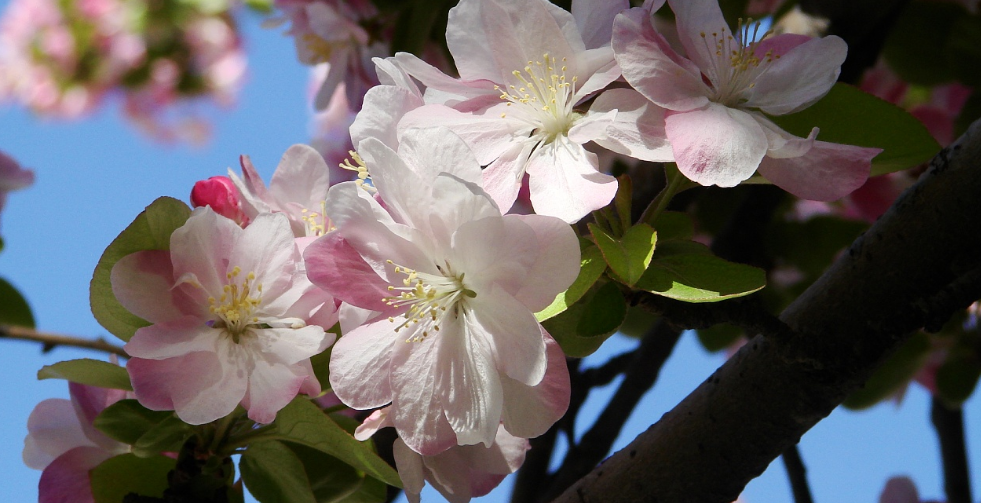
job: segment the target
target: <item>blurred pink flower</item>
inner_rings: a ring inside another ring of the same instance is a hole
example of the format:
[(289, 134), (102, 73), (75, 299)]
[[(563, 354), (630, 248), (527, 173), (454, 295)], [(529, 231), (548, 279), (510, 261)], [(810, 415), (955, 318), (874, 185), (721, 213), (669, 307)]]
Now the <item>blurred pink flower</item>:
[(23, 451), (23, 458), (26, 465), (35, 469), (43, 470), (39, 483), (39, 503), (60, 503), (68, 501), (83, 503), (94, 502), (89, 481), (89, 471), (111, 457), (128, 452), (131, 447), (106, 436), (93, 426), (94, 418), (108, 406), (127, 397), (127, 392), (84, 385), (69, 382), (70, 399), (48, 399), (41, 402), (35, 407), (28, 419), (28, 434)]
[(916, 487), (912, 480), (905, 476), (891, 477), (887, 482), (879, 498), (879, 503), (943, 503), (936, 500), (921, 500)]
[(8, 193), (17, 190), (25, 188), (33, 184), (35, 179), (34, 171), (22, 168), (18, 162), (0, 150), (0, 211), (5, 205)]

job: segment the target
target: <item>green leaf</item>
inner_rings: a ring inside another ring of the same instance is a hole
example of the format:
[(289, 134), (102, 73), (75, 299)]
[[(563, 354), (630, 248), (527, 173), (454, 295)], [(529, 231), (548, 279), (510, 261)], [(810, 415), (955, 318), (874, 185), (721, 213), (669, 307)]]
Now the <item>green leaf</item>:
[(251, 494), (261, 503), (317, 503), (302, 463), (290, 448), (278, 441), (262, 441), (250, 445), (241, 458), (239, 465), (243, 481)]
[(973, 353), (953, 355), (937, 370), (936, 383), (939, 394), (943, 401), (950, 405), (959, 405), (966, 401), (973, 393), (981, 376), (981, 364)]
[(152, 411), (144, 407), (135, 399), (125, 399), (117, 402), (105, 408), (95, 419), (93, 424), (97, 429), (111, 438), (127, 444), (133, 445), (144, 435), (160, 422), (174, 415), (169, 411)]
[(65, 379), (72, 382), (99, 387), (132, 391), (132, 386), (127, 372), (125, 368), (109, 362), (91, 359), (77, 359), (64, 361), (42, 367), (38, 372), (37, 376), (38, 380), (51, 379)]
[(946, 54), (946, 61), (958, 80), (965, 85), (976, 88), (981, 87), (981, 16), (965, 16), (961, 17), (955, 22), (947, 39)]
[(98, 322), (111, 333), (127, 342), (138, 329), (149, 325), (149, 323), (127, 311), (113, 295), (110, 278), (112, 268), (122, 257), (139, 251), (150, 250), (169, 250), (171, 233), (176, 229), (183, 225), (192, 212), (183, 202), (167, 197), (160, 197), (143, 211), (135, 219), (124, 231), (117, 236), (105, 251), (95, 269), (90, 286), (90, 303), (93, 314)]
[(601, 252), (596, 246), (590, 244), (581, 251), (581, 270), (576, 279), (567, 291), (560, 293), (550, 305), (536, 314), (536, 318), (541, 322), (562, 313), (583, 296), (603, 274), (607, 267)]
[(249, 8), (261, 14), (267, 14), (271, 13), (273, 8), (273, 4), (272, 0), (245, 0), (245, 5)]
[[(751, 266), (729, 262), (711, 254), (706, 246), (688, 241), (688, 245), (676, 248), (680, 250), (690, 248), (679, 252), (657, 249), (650, 266), (635, 286), (640, 289), (659, 295), (687, 302), (713, 302), (747, 295), (763, 288), (766, 283), (765, 271)], [(704, 251), (697, 251), (700, 247)]]
[(660, 214), (655, 222), (655, 230), (657, 231), (658, 239), (662, 241), (671, 240), (690, 240), (694, 233), (694, 227), (691, 218), (688, 214), (681, 212), (665, 211)]
[(953, 3), (937, 2), (909, 2), (896, 20), (883, 48), (883, 55), (891, 68), (904, 80), (910, 83), (930, 86), (951, 81), (954, 77), (950, 67), (942, 56), (949, 36), (957, 19), (966, 13), (964, 8)]
[(142, 457), (151, 457), (163, 452), (175, 452), (179, 451), (187, 438), (193, 434), (193, 428), (175, 415), (171, 415), (154, 425), (141, 436), (133, 446), (133, 454)]
[(596, 243), (609, 267), (626, 285), (633, 285), (643, 274), (650, 263), (656, 245), (657, 235), (654, 229), (647, 224), (641, 223), (629, 228), (620, 240), (613, 238), (591, 222), (588, 227), (593, 236)]
[(305, 472), (314, 496), (318, 503), (330, 503), (344, 500), (350, 495), (358, 491), (364, 480), (376, 480), (359, 472), (349, 465), (318, 450), (287, 441), (286, 446), (293, 452), (300, 461)]
[(396, 471), (383, 460), (373, 451), (370, 442), (361, 442), (357, 440), (306, 398), (298, 397), (278, 413), (274, 423), (277, 433), (287, 440), (311, 447), (333, 456), (358, 469), (390, 485), (401, 487), (401, 481)]
[(382, 482), (376, 479), (369, 477), (365, 477), (362, 483), (355, 492), (343, 499), (343, 503), (381, 503), (387, 500), (387, 486)]
[(930, 349), (929, 336), (922, 332), (917, 332), (880, 366), (875, 371), (862, 388), (852, 393), (843, 403), (845, 407), (856, 410), (870, 407), (884, 399), (893, 395), (913, 378), (922, 366)]
[(90, 472), (91, 488), (95, 503), (120, 503), (127, 494), (133, 493), (143, 496), (161, 498), (168, 485), (167, 474), (175, 468), (176, 460), (168, 457), (160, 456), (149, 458), (141, 458), (131, 454), (123, 454), (108, 459)]
[(30, 307), (23, 295), (12, 285), (4, 279), (0, 278), (0, 324), (11, 325), (33, 328), (35, 327), (35, 321)]
[(560, 345), (566, 355), (581, 358), (593, 353), (610, 336), (618, 330), (626, 315), (626, 304), (619, 288), (615, 282), (606, 282), (602, 286), (592, 289), (581, 299), (560, 315), (545, 321), (543, 325), (546, 329)]
[(776, 124), (795, 135), (806, 137), (814, 126), (820, 128), (818, 140), (829, 142), (885, 149), (872, 160), (871, 177), (916, 166), (931, 159), (941, 148), (922, 123), (903, 109), (845, 84), (837, 83), (826, 96), (810, 107), (794, 114), (770, 117)]

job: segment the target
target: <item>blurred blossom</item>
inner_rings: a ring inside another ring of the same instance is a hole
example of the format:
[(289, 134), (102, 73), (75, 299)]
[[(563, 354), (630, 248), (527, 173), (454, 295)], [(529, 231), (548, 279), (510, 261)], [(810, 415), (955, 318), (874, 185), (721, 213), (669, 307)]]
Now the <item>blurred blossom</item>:
[(0, 150), (0, 211), (4, 206), (6, 201), (7, 193), (28, 187), (34, 183), (34, 172), (30, 170), (22, 168), (17, 161)]
[[(356, 112), (351, 111), (346, 93), (346, 87), (345, 83), (340, 83), (336, 88), (326, 107), (320, 111), (314, 110), (310, 126), (311, 134), (310, 144), (324, 157), (330, 170), (330, 179), (335, 183), (356, 179), (356, 172), (344, 169), (339, 166), (351, 156), (350, 151), (354, 150), (349, 130), (356, 116)], [(311, 72), (311, 103), (320, 87), (330, 70), (330, 64), (321, 64), (314, 67)]]
[(222, 105), (232, 105), (245, 73), (245, 58), (239, 35), (228, 13), (228, 4), (206, 11), (200, 5), (172, 0), (145, 2), (134, 0), (82, 0), (74, 2), (59, 2), (55, 0), (12, 0), (0, 22), (0, 101), (18, 102), (41, 116), (72, 119), (91, 113), (111, 94), (122, 96), (125, 115), (149, 135), (162, 140), (200, 141), (205, 138), (207, 127), (197, 103), (212, 102)]

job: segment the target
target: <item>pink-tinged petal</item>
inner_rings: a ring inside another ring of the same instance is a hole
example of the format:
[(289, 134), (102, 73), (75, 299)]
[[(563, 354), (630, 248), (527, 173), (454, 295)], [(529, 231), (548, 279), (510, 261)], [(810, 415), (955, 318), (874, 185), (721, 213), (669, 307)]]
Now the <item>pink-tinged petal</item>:
[(634, 8), (620, 14), (615, 20), (612, 44), (616, 58), (625, 78), (636, 90), (659, 106), (672, 110), (684, 111), (704, 107), (708, 102), (708, 89), (702, 80), (701, 72), (692, 62), (681, 57), (673, 50), (665, 38), (653, 30), (648, 11), (641, 8)]
[(575, 76), (578, 82), (574, 100), (579, 102), (591, 94), (604, 88), (621, 77), (622, 72), (615, 59), (614, 53), (610, 45), (581, 52), (576, 54), (576, 62), (577, 72)]
[(69, 389), (72, 403), (81, 426), (86, 436), (95, 444), (107, 450), (112, 450), (119, 446), (118, 442), (108, 437), (93, 426), (94, 419), (107, 407), (127, 397), (127, 391), (85, 385), (69, 381)]
[(78, 447), (63, 454), (56, 459), (43, 471), (38, 484), (38, 503), (85, 503), (94, 502), (89, 475), (89, 471), (111, 457), (111, 453), (95, 447)]
[(667, 112), (665, 127), (679, 170), (688, 178), (702, 185), (717, 185), (723, 187), (732, 187), (749, 178), (757, 169), (767, 150), (767, 138), (757, 121), (747, 113), (711, 102), (706, 108), (680, 113)]
[(695, 62), (699, 68), (708, 68), (714, 66), (714, 62), (718, 58), (715, 45), (706, 41), (702, 34), (708, 35), (710, 39), (716, 34), (721, 38), (733, 35), (724, 18), (716, 0), (667, 0), (675, 16), (679, 37), (689, 59)]
[[(757, 78), (750, 97), (744, 106), (751, 108), (758, 108), (771, 115), (780, 115), (792, 113), (806, 108), (827, 94), (836, 81), (847, 53), (847, 44), (837, 36), (828, 36), (823, 38), (813, 39), (795, 47), (770, 63), (760, 63), (768, 65), (764, 72)], [(786, 37), (789, 35), (782, 35), (774, 38)], [(779, 44), (779, 40), (771, 43)]]
[[(407, 73), (427, 87), (426, 92), (427, 102), (449, 104), (455, 101), (460, 101), (490, 95), (497, 95), (498, 91), (494, 91), (495, 81), (486, 79), (468, 80), (460, 80), (446, 75), (438, 69), (409, 53), (400, 52), (395, 55), (395, 63)], [(428, 100), (434, 90), (438, 91), (446, 100)]]
[(301, 387), (308, 378), (301, 369), (257, 358), (254, 363), (248, 382), (248, 390), (242, 399), (242, 404), (248, 411), (248, 417), (257, 423), (266, 424), (272, 423), (276, 416), (277, 412), (287, 405), (292, 399), (296, 397)]
[(289, 147), (282, 157), (270, 182), (269, 193), (278, 201), (298, 203), (305, 208), (312, 209), (319, 209), (321, 203), (324, 199), (330, 186), (329, 169), (322, 155), (311, 147), (307, 145), (298, 144)]
[(892, 477), (887, 482), (879, 499), (879, 503), (921, 503), (916, 486), (909, 477)]
[[(215, 374), (211, 370), (199, 369), (202, 379), (197, 379), (194, 384), (177, 382), (171, 382), (175, 413), (185, 422), (192, 425), (204, 424), (229, 415), (246, 395), (252, 365), (250, 361), (253, 355), (249, 354), (240, 346), (229, 341), (219, 344), (217, 353), (210, 354), (218, 363), (211, 363), (218, 369), (218, 379), (209, 383), (208, 378)], [(193, 353), (187, 357), (171, 359), (166, 361), (183, 360), (200, 353)], [(185, 368), (184, 372), (192, 375), (196, 373)]]
[(222, 291), (228, 266), (227, 261), (233, 246), (243, 231), (235, 222), (219, 215), (209, 208), (197, 208), (183, 226), (175, 230), (171, 236), (171, 257), (174, 269), (174, 277), (179, 279), (192, 273), (200, 284), (185, 290), (194, 296), (198, 303), (206, 305), (208, 297)]
[[(490, 342), (484, 333), (474, 331), (475, 321), (465, 320), (461, 317), (445, 316), (441, 334), (437, 334), (435, 344), (438, 348), (435, 388), (441, 399), (445, 415), (457, 437), (457, 444), (464, 445), (483, 443), (486, 447), (492, 443), (500, 420), (503, 403), (503, 396), (494, 357), (494, 349), (484, 345)], [(493, 320), (501, 325), (486, 327), (493, 329), (498, 328), (508, 322), (501, 320)], [(469, 334), (463, 337), (454, 337), (452, 334)], [(458, 324), (470, 324), (466, 330)], [(480, 320), (484, 323), (490, 324), (489, 320)], [(499, 299), (487, 299), (494, 303)], [(484, 306), (477, 308), (487, 310)]]
[(156, 324), (138, 329), (133, 337), (125, 344), (124, 348), (130, 356), (141, 358), (158, 360), (181, 356), (197, 351), (214, 352), (222, 332), (205, 324), (206, 320), (193, 316), (186, 316), (175, 321)]
[(472, 278), (468, 276), (464, 280), (469, 288), (477, 291), (491, 288), (496, 285), (513, 294), (521, 289), (526, 283), (540, 251), (544, 244), (538, 242), (538, 237), (533, 229), (519, 219), (511, 217), (489, 218), (465, 222), (452, 237), (450, 262), (461, 271), (479, 271), (480, 275)]
[(473, 496), (471, 492), (471, 479), (473, 470), (466, 455), (466, 451), (476, 448), (483, 449), (488, 449), (482, 445), (474, 446), (467, 445), (453, 447), (437, 455), (423, 457), (423, 462), (426, 468), (427, 479), (435, 489), (451, 503), (468, 503)]
[(183, 421), (194, 425), (207, 423), (231, 413), (245, 395), (247, 384), (246, 372), (229, 371), (222, 366), (222, 359), (228, 357), (227, 350), (221, 355), (211, 352), (194, 352), (185, 356), (161, 360), (130, 359), (127, 364), (136, 397), (142, 405), (152, 410), (175, 410)]
[(357, 145), (363, 140), (370, 137), (376, 138), (393, 150), (398, 149), (398, 123), (409, 112), (424, 105), (422, 98), (405, 89), (383, 85), (371, 88), (366, 94), (364, 100), (364, 105), (350, 127), (350, 133), (353, 145)]
[(407, 500), (411, 503), (420, 503), (420, 494), (425, 484), (425, 478), (423, 464), (423, 457), (409, 448), (401, 438), (397, 438), (394, 443), (393, 448), (393, 455), (395, 460), (398, 473), (403, 483), (403, 487)]
[(25, 188), (33, 184), (35, 180), (34, 171), (21, 168), (20, 164), (10, 156), (0, 150), (0, 192), (8, 192)]
[(605, 137), (607, 129), (615, 123), (618, 112), (617, 110), (610, 110), (602, 112), (590, 110), (582, 117), (576, 120), (575, 124), (571, 127), (566, 135), (570, 141), (581, 145), (597, 139)]
[(242, 155), (240, 159), (242, 178), (239, 178), (229, 167), (228, 176), (238, 190), (242, 209), (247, 217), (252, 218), (261, 213), (272, 211), (268, 202), (272, 200), (263, 181), (248, 156)]
[(255, 273), (254, 285), (261, 285), (263, 305), (267, 310), (270, 304), (290, 289), (293, 274), (300, 256), (294, 242), (294, 235), (287, 217), (281, 213), (267, 213), (257, 216), (249, 226), (241, 233), (228, 254), (222, 256), (227, 258), (227, 271), (222, 274), (222, 280), (237, 267), (241, 268), (240, 276), (227, 281), (241, 284), (249, 273)]
[(71, 449), (81, 446), (92, 446), (96, 445), (85, 434), (71, 401), (64, 399), (47, 399), (37, 404), (30, 414), (27, 424), (28, 433), (23, 454), (23, 459), (26, 465), (35, 469), (42, 469), (49, 465), (54, 459)]
[(419, 342), (407, 343), (401, 338), (397, 340), (394, 353), (391, 360), (391, 369), (393, 422), (399, 435), (412, 450), (423, 455), (434, 455), (458, 444), (457, 437), (444, 412), (445, 406), (441, 394), (452, 390), (438, 387), (437, 378), (438, 370), (435, 363), (440, 360), (436, 355), (440, 350), (438, 336)]
[[(422, 93), (409, 75), (397, 62), (394, 56), (384, 58), (378, 57), (372, 58), (376, 68), (376, 73), (382, 86), (394, 86), (404, 90), (417, 97), (421, 97)], [(414, 58), (415, 56), (410, 54)]]
[[(254, 337), (249, 345), (249, 349), (255, 354), (263, 357), (270, 363), (277, 363), (285, 365), (293, 365), (322, 352), (325, 348), (325, 339), (334, 339), (334, 335), (325, 333), (323, 327), (312, 325), (299, 328), (272, 328), (252, 329), (251, 333)], [(248, 343), (242, 341), (243, 345)]]
[(386, 318), (357, 328), (346, 334), (337, 341), (332, 348), (330, 366), (330, 383), (334, 392), (342, 402), (353, 408), (362, 410), (380, 407), (392, 401), (393, 395), (389, 376), (391, 365), (393, 344), (402, 342), (402, 338), (393, 331), (395, 325)]
[(479, 184), (481, 179), (481, 168), (474, 156), (473, 151), (462, 138), (446, 127), (428, 127), (406, 131), (401, 135), (398, 154), (406, 164), (412, 167), (417, 175), (425, 182), (432, 183), (440, 173), (447, 173), (465, 181)]
[[(431, 213), (430, 222), (434, 237), (438, 243), (449, 246), (451, 241), (451, 235), (462, 226), (477, 220), (493, 217), (500, 217), (501, 212), (487, 194), (476, 183), (463, 181), (448, 174), (442, 174), (433, 181), (432, 195), (435, 207)], [(454, 208), (452, 212), (439, 213), (439, 208)], [(481, 242), (487, 243), (486, 239)]]
[(486, 109), (467, 113), (442, 105), (434, 104), (415, 109), (406, 114), (399, 126), (400, 130), (430, 126), (436, 124), (447, 127), (462, 138), (470, 148), (477, 162), (482, 165), (490, 164), (503, 155), (514, 143), (514, 135), (517, 130), (526, 127), (525, 123), (515, 118), (502, 118), (500, 114), (512, 111), (498, 98), (493, 106)]
[[(529, 386), (533, 386), (540, 383), (546, 371), (547, 363), (545, 345), (542, 338), (540, 325), (530, 311), (507, 293), (496, 287), (479, 291), (476, 297), (467, 301), (472, 310), (472, 318), (467, 318), (467, 325), (472, 337), (487, 342), (492, 353), (495, 367), (505, 375)], [(477, 383), (470, 386), (490, 386), (494, 382), (482, 384)], [(475, 355), (474, 360), (482, 364)], [(499, 421), (499, 414), (494, 420)]]
[(131, 313), (152, 323), (158, 323), (172, 321), (188, 314), (196, 314), (204, 316), (204, 311), (187, 299), (179, 303), (177, 297), (182, 296), (181, 289), (173, 289), (175, 281), (170, 252), (163, 250), (146, 250), (125, 256), (114, 265), (110, 276), (114, 297)]
[(376, 311), (386, 311), (390, 307), (382, 300), (390, 295), (387, 289), (389, 283), (380, 277), (362, 258), (360, 254), (336, 232), (325, 235), (310, 245), (303, 254), (308, 276), (313, 283), (335, 297), (353, 305)]
[(368, 309), (360, 308), (347, 303), (343, 302), (338, 309), (338, 315), (341, 333), (346, 334), (352, 330), (376, 318), (379, 312)]
[(591, 49), (611, 44), (613, 21), (618, 13), (631, 7), (628, 0), (573, 0), (571, 4), (571, 13), (575, 20), (581, 34), (586, 48)]
[(570, 399), (570, 379), (564, 353), (554, 340), (543, 328), (541, 332), (545, 341), (548, 364), (546, 373), (541, 382), (532, 388), (505, 376), (501, 376), (501, 383), (504, 390), (505, 402), (502, 418), (504, 426), (508, 432), (517, 437), (530, 438), (536, 437), (544, 433), (560, 418), (566, 413)]
[[(358, 151), (365, 162), (372, 177), (372, 182), (384, 199), (387, 208), (396, 221), (418, 228), (425, 228), (430, 209), (425, 198), (431, 182), (422, 178), (415, 172), (414, 167), (408, 164), (394, 151), (375, 138), (367, 138), (358, 145)], [(342, 224), (334, 223), (340, 228)]]
[(635, 158), (655, 162), (674, 162), (674, 156), (665, 131), (665, 110), (651, 102), (633, 89), (611, 89), (599, 95), (590, 107), (590, 112), (603, 112), (617, 109), (617, 114), (613, 123), (606, 128), (604, 136), (592, 139), (599, 145), (612, 151)]
[(535, 262), (524, 277), (520, 289), (509, 292), (531, 312), (537, 312), (548, 306), (560, 292), (565, 291), (578, 276), (580, 269), (579, 243), (575, 233), (569, 225), (559, 220), (539, 215), (514, 215), (505, 217), (505, 221), (516, 218), (528, 226), (536, 233), (538, 248)]
[(356, 429), (353, 436), (360, 441), (365, 441), (371, 437), (379, 430), (386, 427), (395, 427), (389, 415), (391, 408), (387, 407), (372, 412)]
[(482, 177), (482, 184), (485, 190), (491, 197), (502, 212), (506, 212), (511, 208), (518, 196), (527, 161), (534, 147), (534, 142), (514, 143), (494, 161), (483, 170)]
[(598, 162), (595, 155), (587, 151), (581, 146), (563, 138), (559, 138), (533, 152), (528, 162), (527, 169), (531, 200), (537, 214), (557, 217), (567, 222), (576, 222), (591, 211), (601, 208), (612, 200), (617, 190), (617, 182), (615, 178), (597, 171)]
[(760, 165), (759, 171), (762, 176), (776, 185), (801, 198), (819, 201), (832, 201), (847, 195), (864, 184), (870, 173), (871, 161), (882, 149), (868, 148), (817, 141), (807, 154), (797, 158), (775, 159), (766, 157)]

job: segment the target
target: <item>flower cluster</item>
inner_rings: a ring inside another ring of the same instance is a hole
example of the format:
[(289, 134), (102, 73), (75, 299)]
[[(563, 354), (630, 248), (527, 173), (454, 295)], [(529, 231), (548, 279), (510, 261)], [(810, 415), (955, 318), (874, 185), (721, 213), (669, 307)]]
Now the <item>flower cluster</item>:
[[(130, 0), (96, 0), (81, 2), (59, 2), (52, 0), (16, 0), (10, 3), (0, 24), (0, 101), (18, 101), (40, 115), (74, 118), (93, 112), (110, 93), (122, 92), (125, 114), (147, 132), (162, 139), (200, 140), (203, 123), (189, 118), (189, 101), (201, 97), (226, 105), (232, 102), (244, 75), (245, 61), (239, 36), (226, 8), (211, 11), (189, 2), (138, 2)], [(181, 113), (173, 112), (174, 108), (188, 108)]]

